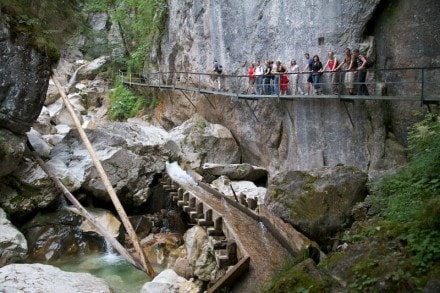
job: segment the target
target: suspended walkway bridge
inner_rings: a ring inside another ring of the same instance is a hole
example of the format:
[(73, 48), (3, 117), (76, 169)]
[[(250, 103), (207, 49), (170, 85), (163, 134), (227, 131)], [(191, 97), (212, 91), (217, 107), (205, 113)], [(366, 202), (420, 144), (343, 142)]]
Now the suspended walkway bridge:
[[(217, 95), (246, 100), (281, 100), (314, 99), (325, 99), (345, 101), (366, 100), (399, 101), (419, 102), (423, 105), (440, 104), (440, 84), (439, 80), (440, 72), (440, 67), (432, 67), (430, 68), (406, 68), (384, 69), (367, 69), (367, 78), (365, 83), (370, 95), (347, 95), (344, 86), (344, 76), (346, 71), (324, 72), (320, 78), (320, 84), (324, 94), (313, 95), (292, 94), (290, 90), (285, 95), (279, 94), (275, 95), (255, 94), (256, 88), (264, 84), (255, 84), (249, 88), (249, 77), (245, 75), (210, 74), (204, 73), (178, 72), (131, 73), (120, 71), (120, 78), (123, 83), (128, 85), (155, 88), (163, 90), (179, 91), (194, 106), (188, 93), (196, 93), (203, 94), (211, 105), (208, 95)], [(306, 80), (310, 73), (287, 73), (288, 77), (291, 81), (298, 77), (301, 89), (304, 90)], [(337, 83), (332, 83), (331, 75), (336, 75)], [(336, 94), (325, 94), (332, 92), (337, 86)], [(354, 82), (355, 88), (362, 84)], [(315, 92), (312, 85), (311, 92)]]

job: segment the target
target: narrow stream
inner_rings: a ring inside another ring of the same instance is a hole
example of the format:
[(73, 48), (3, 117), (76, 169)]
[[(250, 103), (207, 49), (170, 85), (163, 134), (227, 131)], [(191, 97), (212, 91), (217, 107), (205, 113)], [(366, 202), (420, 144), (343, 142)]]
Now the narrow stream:
[[(104, 253), (98, 253), (72, 257), (64, 259), (51, 264), (65, 271), (74, 272), (89, 273), (97, 277), (105, 280), (114, 291), (116, 293), (139, 293), (143, 285), (147, 282), (152, 280), (145, 273), (135, 268), (112, 249), (111, 245), (107, 244), (107, 251)], [(153, 267), (157, 274), (164, 269), (161, 267)]]
[(115, 292), (139, 293), (143, 285), (147, 282), (152, 280), (144, 273), (133, 267), (119, 256), (111, 259), (110, 262), (107, 254), (97, 254), (85, 255), (78, 257), (67, 258), (53, 264), (54, 265), (65, 271), (74, 272), (89, 273), (99, 278), (104, 279)]

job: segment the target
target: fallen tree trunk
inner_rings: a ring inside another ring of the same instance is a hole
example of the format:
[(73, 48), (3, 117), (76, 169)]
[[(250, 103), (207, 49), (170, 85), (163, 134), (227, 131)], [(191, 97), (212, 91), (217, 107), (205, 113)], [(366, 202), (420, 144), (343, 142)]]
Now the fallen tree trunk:
[(98, 173), (100, 176), (112, 202), (132, 242), (146, 273), (152, 278), (156, 276), (153, 268), (144, 253), (140, 245), (138, 238), (118, 197), (112, 186), (112, 185), (87, 136), (66, 95), (55, 75), (52, 71), (52, 79), (58, 90), (68, 111), (85, 146), (89, 153)]
[(30, 154), (43, 170), (52, 180), (56, 186), (63, 194), (80, 212), (83, 217), (87, 219), (106, 240), (111, 244), (113, 248), (117, 251), (131, 264), (137, 268), (144, 271), (144, 269), (140, 263), (132, 258), (132, 257), (122, 245), (111, 235), (107, 231), (81, 204), (69, 191), (64, 185), (47, 166), (45, 163), (34, 150), (32, 146), (28, 140), (27, 144), (30, 150)]

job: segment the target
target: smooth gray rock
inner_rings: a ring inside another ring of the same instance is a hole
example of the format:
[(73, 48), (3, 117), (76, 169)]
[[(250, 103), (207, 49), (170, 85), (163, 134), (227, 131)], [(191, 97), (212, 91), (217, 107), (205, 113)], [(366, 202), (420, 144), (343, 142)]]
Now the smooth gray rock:
[(205, 118), (199, 115), (195, 115), (179, 126), (174, 128), (170, 131), (170, 138), (175, 142), (178, 147), (179, 153), (185, 165), (192, 169), (200, 169), (205, 162), (228, 164), (238, 163), (240, 159), (241, 153), (240, 148), (229, 130), (222, 125), (209, 123)]
[(65, 272), (53, 266), (40, 264), (11, 264), (4, 267), (0, 268), (0, 292), (11, 293), (21, 292), (26, 293), (38, 293), (42, 292), (49, 293), (58, 293), (62, 292), (77, 293), (112, 293), (113, 291), (105, 281), (95, 277), (88, 273), (79, 273)]

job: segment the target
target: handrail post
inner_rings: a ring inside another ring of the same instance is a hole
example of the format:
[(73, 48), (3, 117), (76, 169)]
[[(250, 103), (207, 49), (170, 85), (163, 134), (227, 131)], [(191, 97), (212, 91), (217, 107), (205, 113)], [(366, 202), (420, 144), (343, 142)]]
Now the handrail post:
[(422, 78), (421, 83), (421, 106), (423, 106), (424, 102), (424, 91), (425, 75), (425, 69), (423, 68), (420, 70), (422, 71), (421, 74), (421, 80)]

